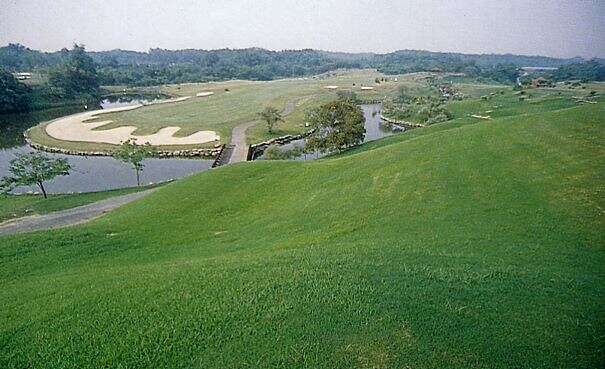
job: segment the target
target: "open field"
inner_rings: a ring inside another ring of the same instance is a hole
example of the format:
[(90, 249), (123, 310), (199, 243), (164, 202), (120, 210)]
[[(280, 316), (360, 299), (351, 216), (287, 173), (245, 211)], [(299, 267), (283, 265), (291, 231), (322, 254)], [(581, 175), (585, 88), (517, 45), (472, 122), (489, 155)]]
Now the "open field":
[[(340, 90), (354, 90), (361, 98), (378, 99), (395, 92), (398, 85), (407, 83), (415, 85), (414, 76), (407, 78), (399, 77), (400, 82), (389, 82), (376, 85), (374, 79), (383, 75), (369, 69), (355, 71), (340, 71), (312, 78), (286, 79), (267, 82), (234, 81), (162, 86), (161, 92), (174, 96), (195, 96), (199, 93), (214, 92), (211, 96), (193, 98), (179, 103), (148, 106), (134, 110), (100, 115), (98, 120), (113, 120), (111, 123), (95, 129), (104, 130), (127, 126), (137, 127), (133, 135), (150, 135), (165, 127), (182, 127), (174, 136), (179, 137), (187, 136), (200, 130), (214, 131), (219, 134), (221, 143), (229, 143), (232, 129), (239, 124), (255, 121), (258, 127), (251, 128), (250, 142), (256, 142), (281, 135), (304, 132), (304, 110), (336, 96), (336, 91), (323, 88), (329, 85), (338, 85)], [(112, 149), (110, 144), (66, 141), (55, 139), (46, 134), (44, 124), (28, 131), (32, 140), (45, 146), (95, 151)], [(271, 105), (284, 110), (288, 104), (294, 104), (294, 109), (271, 136), (256, 115), (266, 106)], [(373, 86), (374, 90), (364, 91), (360, 89), (361, 85)], [(214, 143), (199, 145), (190, 145), (185, 147), (211, 147)], [(166, 147), (177, 149), (184, 147), (176, 145)], [(391, 80), (398, 77), (391, 75)]]
[(311, 162), (254, 162), (227, 166), (175, 182), (88, 225), (63, 230), (0, 238), (0, 299), (5, 303), (0, 315), (0, 367), (94, 368), (98, 367), (213, 368), (279, 367), (288, 368), (602, 368), (605, 330), (605, 225), (603, 213), (605, 206), (605, 103), (570, 106), (547, 98), (533, 104), (511, 99), (501, 115), (487, 121), (468, 117), (494, 101), (465, 101), (451, 104), (457, 119), (373, 142), (339, 156)]

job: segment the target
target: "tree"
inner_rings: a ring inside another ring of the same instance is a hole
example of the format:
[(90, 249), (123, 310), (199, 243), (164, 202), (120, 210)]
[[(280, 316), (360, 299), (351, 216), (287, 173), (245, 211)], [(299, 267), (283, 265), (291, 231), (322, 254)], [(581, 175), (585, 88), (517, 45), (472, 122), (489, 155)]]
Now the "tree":
[(20, 82), (10, 73), (0, 68), (0, 114), (6, 113), (21, 112), (27, 111), (30, 109), (31, 101), (31, 89), (26, 85)]
[(134, 139), (129, 139), (121, 143), (119, 148), (113, 154), (114, 158), (123, 162), (131, 165), (136, 172), (137, 186), (140, 186), (140, 173), (144, 167), (143, 160), (154, 155), (155, 150), (148, 142), (143, 145), (138, 145)]
[(335, 150), (340, 151), (354, 145), (361, 143), (365, 137), (364, 116), (359, 107), (349, 100), (340, 99), (335, 101), (324, 104), (308, 113), (308, 120), (314, 132), (308, 137), (306, 145), (306, 150), (310, 151), (317, 150), (321, 152), (331, 151)]
[(96, 96), (99, 92), (99, 80), (95, 64), (91, 57), (86, 54), (84, 46), (80, 45), (74, 44), (73, 50), (69, 51), (69, 56), (66, 61), (53, 69), (49, 76), (49, 81), (52, 86), (61, 90), (65, 96), (72, 97), (80, 95), (87, 95)]
[(270, 106), (266, 107), (259, 113), (258, 114), (261, 118), (263, 120), (267, 123), (268, 131), (270, 133), (272, 133), (272, 130), (275, 125), (278, 121), (282, 121), (283, 123), (283, 118), (279, 110), (274, 107)]
[(40, 152), (31, 152), (26, 154), (17, 154), (17, 157), (11, 161), (9, 166), (10, 176), (3, 177), (0, 183), (0, 189), (6, 193), (18, 186), (26, 186), (37, 185), (43, 193), (44, 198), (48, 198), (43, 182), (51, 180), (60, 175), (68, 175), (72, 167), (67, 160), (62, 158), (52, 158)]
[(337, 91), (337, 95), (338, 99), (344, 100), (348, 100), (353, 103), (355, 104), (359, 103), (359, 100), (356, 93), (353, 91), (347, 90), (343, 90), (345, 91)]

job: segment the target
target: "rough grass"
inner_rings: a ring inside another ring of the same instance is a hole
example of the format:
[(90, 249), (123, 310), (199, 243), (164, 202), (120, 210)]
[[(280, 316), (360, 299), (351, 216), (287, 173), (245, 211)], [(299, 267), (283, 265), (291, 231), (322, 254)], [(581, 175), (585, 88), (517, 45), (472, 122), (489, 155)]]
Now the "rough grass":
[(140, 191), (150, 187), (141, 187), (137, 188), (129, 188), (116, 190), (71, 194), (64, 194), (58, 195), (50, 194), (47, 200), (41, 195), (0, 195), (0, 222), (19, 217), (42, 214), (71, 208), (91, 203), (111, 197)]
[(90, 368), (107, 367), (140, 368), (549, 368), (602, 368), (605, 315), (604, 139), (605, 105), (599, 104), (477, 122), (464, 118), (399, 135), (339, 157), (311, 162), (255, 162), (228, 166), (177, 181), (86, 226), (0, 239), (0, 299), (5, 303), (0, 313), (0, 367)]

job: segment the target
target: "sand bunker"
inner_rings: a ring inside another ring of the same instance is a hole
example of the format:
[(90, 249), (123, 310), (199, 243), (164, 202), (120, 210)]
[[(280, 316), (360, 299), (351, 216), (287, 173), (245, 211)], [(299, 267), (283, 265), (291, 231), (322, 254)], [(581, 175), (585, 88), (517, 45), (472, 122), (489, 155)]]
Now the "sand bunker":
[(473, 115), (471, 115), (471, 117), (479, 119), (489, 120), (493, 119), (489, 116)]
[(204, 92), (201, 92), (196, 94), (196, 97), (204, 97), (209, 96), (214, 94), (214, 92), (208, 91)]
[[(126, 126), (105, 130), (93, 130), (113, 122), (111, 120), (107, 120), (95, 122), (87, 122), (96, 118), (102, 114), (132, 110), (142, 108), (143, 104), (136, 105), (91, 111), (60, 118), (48, 124), (45, 128), (47, 134), (52, 137), (59, 140), (70, 141), (103, 143), (118, 144), (129, 139), (133, 139), (139, 144), (143, 144), (148, 143), (155, 146), (168, 145), (178, 145), (201, 144), (218, 140), (221, 138), (213, 131), (199, 131), (188, 136), (182, 137), (175, 137), (174, 134), (181, 129), (177, 126), (173, 126), (161, 128), (157, 133), (149, 135), (133, 135), (133, 132), (138, 128), (133, 126)], [(151, 105), (177, 102), (187, 100), (190, 96), (172, 99), (153, 102), (145, 105)]]
[(374, 87), (364, 86), (363, 87), (362, 85), (361, 90), (374, 90)]
[(331, 90), (338, 89), (338, 86), (334, 85), (330, 85), (323, 87), (327, 89), (333, 89)]

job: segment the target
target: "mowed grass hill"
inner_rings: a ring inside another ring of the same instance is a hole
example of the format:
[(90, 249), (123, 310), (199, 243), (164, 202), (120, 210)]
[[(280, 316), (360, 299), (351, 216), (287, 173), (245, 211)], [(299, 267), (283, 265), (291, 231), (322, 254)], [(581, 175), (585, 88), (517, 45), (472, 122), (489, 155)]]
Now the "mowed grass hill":
[(227, 166), (178, 181), (89, 224), (61, 230), (0, 238), (0, 301), (0, 368), (603, 368), (605, 353), (605, 230), (604, 223), (605, 103), (577, 106), (545, 106), (542, 111), (504, 114), (489, 121), (464, 117), (381, 140), (339, 156), (311, 162), (254, 162)]

